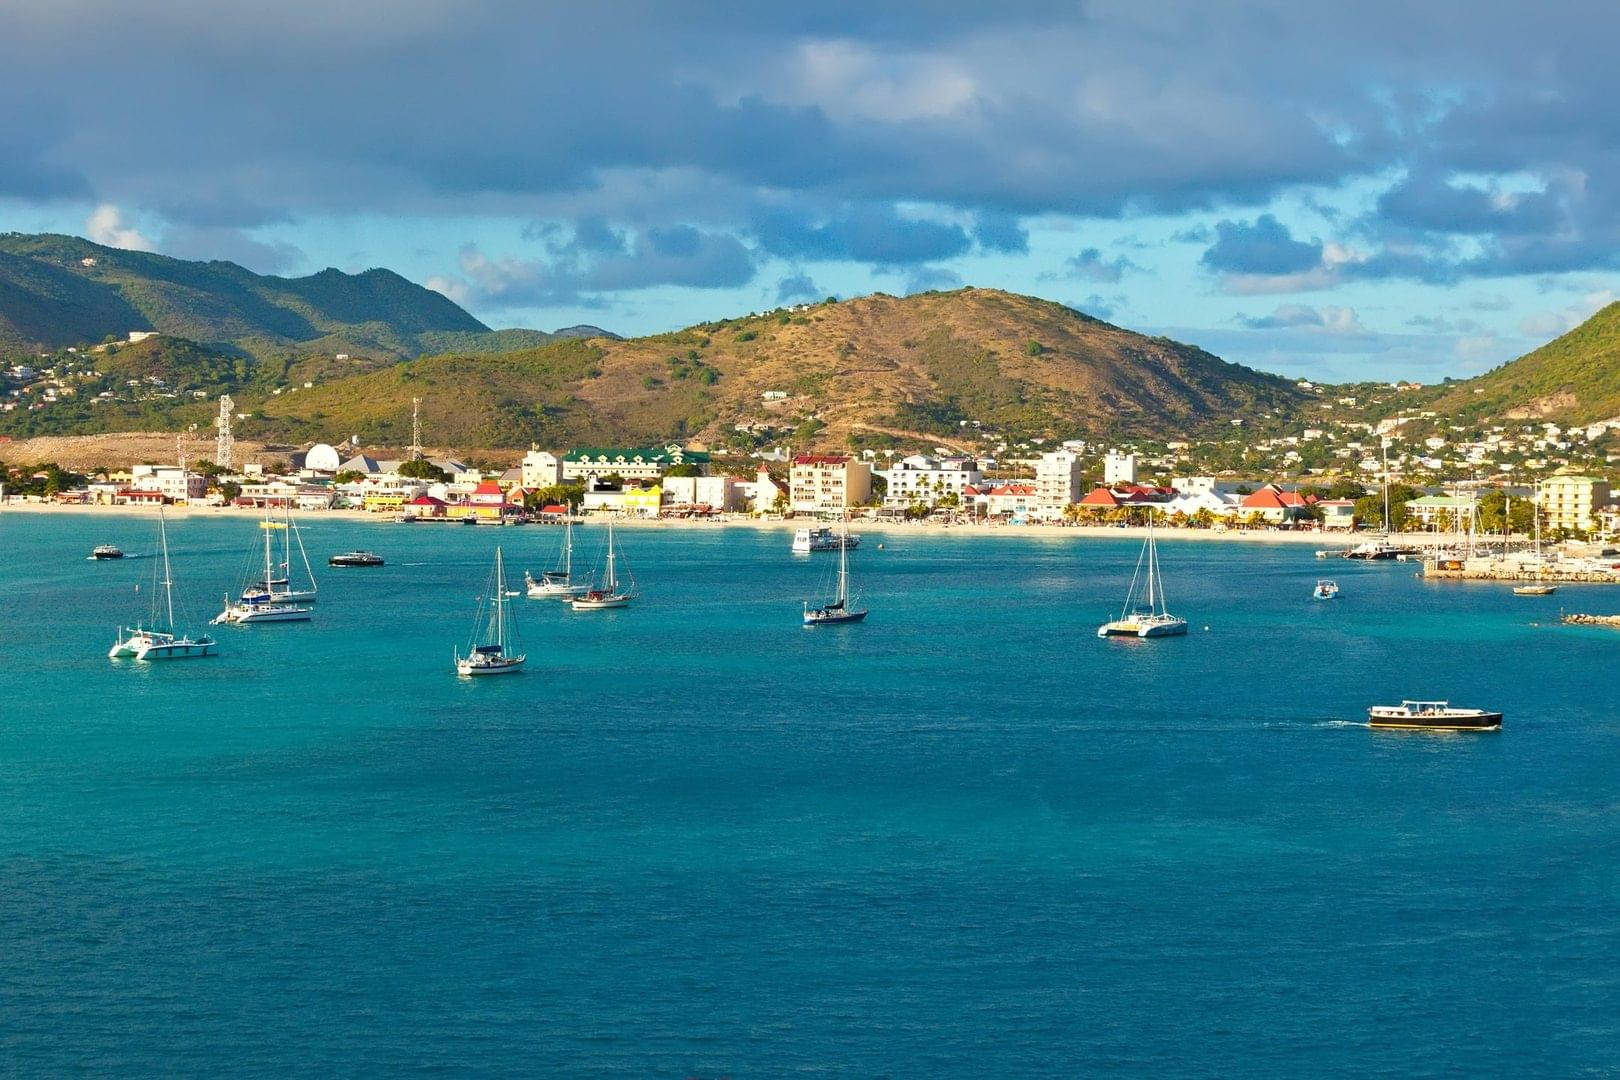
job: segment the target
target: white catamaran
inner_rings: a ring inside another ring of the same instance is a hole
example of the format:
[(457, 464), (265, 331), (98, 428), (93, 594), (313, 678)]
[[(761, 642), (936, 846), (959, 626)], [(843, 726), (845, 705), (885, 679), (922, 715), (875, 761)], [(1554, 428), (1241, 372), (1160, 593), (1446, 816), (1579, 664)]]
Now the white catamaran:
[(455, 652), (455, 667), (458, 675), (467, 677), (519, 672), (526, 659), (525, 653), (511, 651), (519, 647), (515, 614), (510, 610), (512, 598), (506, 588), (502, 550), (497, 546), (494, 567), (486, 594), (481, 598), (467, 655)]
[[(274, 525), (282, 531), (281, 556), (274, 575), (267, 569), (262, 577), (248, 582), (241, 595), (242, 602), (284, 604), (313, 603), (317, 598), (317, 584), (297, 525), (293, 518), (289, 502), (283, 521)], [(292, 555), (295, 544), (303, 568), (306, 587), (293, 588), (292, 583)]]
[(1185, 619), (1170, 614), (1165, 607), (1164, 593), (1150, 515), (1145, 542), (1120, 617), (1105, 623), (1097, 631), (1098, 637), (1123, 636), (1148, 638), (1187, 634), (1188, 625)]
[(573, 526), (571, 520), (565, 524), (564, 540), (558, 564), (554, 570), (543, 572), (538, 579), (526, 572), (525, 578), (527, 597), (537, 599), (563, 599), (570, 600), (585, 593), (590, 586), (583, 584), (577, 584), (572, 581)]
[(214, 624), (235, 624), (240, 625), (268, 622), (308, 621), (311, 617), (311, 608), (290, 599), (279, 599), (276, 593), (254, 591), (255, 585), (277, 580), (274, 570), (271, 533), (288, 528), (286, 524), (271, 520), (268, 515), (259, 523), (263, 534), (263, 564), (262, 577), (256, 582), (251, 581), (240, 597), (234, 602), (227, 598), (224, 610), (212, 620)]
[(573, 611), (599, 610), (626, 607), (635, 596), (633, 576), (626, 572), (622, 581), (617, 566), (612, 520), (608, 522), (604, 575), (600, 586), (593, 585), (570, 600)]
[(805, 626), (813, 626), (860, 622), (869, 614), (866, 609), (853, 607), (849, 589), (848, 554), (852, 544), (848, 543), (848, 520), (846, 515), (843, 523), (842, 540), (838, 545), (839, 563), (835, 598), (830, 602), (818, 607), (811, 607), (807, 601), (804, 605), (803, 622)]
[(161, 629), (139, 626), (132, 628), (120, 628), (114, 645), (109, 651), (109, 658), (131, 657), (143, 661), (186, 658), (215, 655), (216, 642), (206, 634), (195, 637), (177, 632), (174, 612), (173, 579), (166, 537), (166, 519), (160, 506), (159, 529), (161, 561), (154, 566), (154, 586), (162, 587), (161, 597), (156, 587), (152, 591), (151, 623)]

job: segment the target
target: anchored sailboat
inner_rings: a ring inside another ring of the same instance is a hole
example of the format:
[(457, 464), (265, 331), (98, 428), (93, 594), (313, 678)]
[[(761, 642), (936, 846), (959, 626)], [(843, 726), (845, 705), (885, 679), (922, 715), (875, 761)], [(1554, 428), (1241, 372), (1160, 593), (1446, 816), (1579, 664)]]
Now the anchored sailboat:
[(502, 550), (497, 547), (494, 567), (486, 594), (481, 598), (467, 655), (455, 652), (455, 665), (458, 675), (468, 677), (518, 672), (526, 660), (526, 654), (510, 651), (518, 646), (515, 614), (510, 611), (511, 598), (506, 588)]
[(859, 622), (865, 619), (868, 612), (863, 608), (856, 608), (852, 605), (849, 588), (848, 554), (851, 546), (848, 542), (848, 522), (847, 514), (843, 522), (842, 537), (844, 542), (839, 543), (839, 564), (835, 599), (828, 603), (813, 609), (806, 601), (803, 613), (803, 625), (810, 626)]
[(1097, 631), (1098, 637), (1119, 636), (1146, 638), (1181, 635), (1187, 633), (1188, 625), (1185, 619), (1170, 614), (1165, 607), (1164, 593), (1150, 515), (1145, 540), (1124, 606), (1118, 619), (1104, 623)]
[(628, 581), (621, 581), (616, 562), (616, 549), (611, 519), (608, 524), (604, 575), (600, 587), (593, 586), (571, 599), (571, 608), (576, 611), (599, 610), (626, 607), (635, 596), (633, 578), (627, 572), (624, 576)]
[(565, 525), (564, 539), (557, 567), (553, 570), (544, 572), (538, 579), (525, 572), (527, 597), (537, 599), (572, 599), (585, 593), (590, 586), (583, 584), (575, 584), (572, 580), (573, 524), (570, 520)]
[(119, 629), (117, 639), (109, 652), (109, 658), (133, 657), (138, 660), (176, 659), (214, 655), (216, 642), (205, 634), (193, 639), (189, 634), (177, 633), (174, 613), (173, 578), (166, 537), (166, 518), (160, 506), (159, 529), (161, 561), (154, 566), (154, 586), (162, 586), (161, 599), (157, 587), (152, 590), (151, 622), (162, 629), (140, 627)]
[[(212, 620), (214, 624), (245, 624), (267, 622), (309, 621), (312, 609), (289, 599), (279, 599), (275, 593), (254, 591), (255, 583), (251, 581), (238, 600), (233, 602), (227, 598), (224, 610)], [(272, 583), (276, 581), (272, 552), (272, 532), (287, 529), (286, 524), (271, 520), (268, 515), (259, 523), (263, 534), (263, 571), (258, 583)]]
[[(281, 558), (274, 575), (267, 569), (261, 578), (249, 582), (242, 592), (242, 602), (287, 604), (292, 603), (313, 603), (317, 598), (317, 585), (289, 502), (283, 522), (270, 524), (267, 511), (266, 528), (275, 527), (282, 532)], [(307, 587), (292, 588), (292, 555), (295, 544), (302, 564)]]

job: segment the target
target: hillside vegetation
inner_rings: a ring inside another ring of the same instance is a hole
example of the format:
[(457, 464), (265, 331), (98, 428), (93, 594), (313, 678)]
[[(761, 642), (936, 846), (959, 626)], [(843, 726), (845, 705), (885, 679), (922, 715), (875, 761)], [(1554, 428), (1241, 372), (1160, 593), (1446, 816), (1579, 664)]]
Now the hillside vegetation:
[(879, 295), (788, 312), (702, 324), (673, 333), (628, 340), (572, 340), (496, 355), (444, 354), (345, 378), (255, 403), (254, 433), (288, 440), (348, 437), (395, 443), (408, 432), (411, 396), (421, 396), (429, 440), (452, 445), (505, 446), (680, 440), (745, 447), (766, 437), (791, 439), (796, 446), (886, 445), (898, 439), (945, 439), (975, 424), (1016, 437), (1133, 434), (1174, 436), (1233, 415), (1292, 407), (1301, 397), (1291, 382), (1229, 363), (1192, 346), (1133, 333), (1050, 302), (993, 290), (967, 289), (901, 298)]
[(1612, 303), (1596, 313), (1581, 325), (1524, 356), (1459, 385), (1437, 400), (1436, 408), (1461, 416), (1494, 416), (1512, 419), (1543, 419), (1580, 423), (1620, 417), (1620, 302)]

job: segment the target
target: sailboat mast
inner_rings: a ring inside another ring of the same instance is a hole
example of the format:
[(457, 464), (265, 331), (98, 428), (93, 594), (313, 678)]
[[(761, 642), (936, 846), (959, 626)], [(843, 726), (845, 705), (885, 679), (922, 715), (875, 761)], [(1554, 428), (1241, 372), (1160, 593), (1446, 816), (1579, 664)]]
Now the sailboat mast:
[(267, 594), (272, 588), (271, 583), (273, 579), (271, 543), (272, 522), (267, 511), (265, 520), (261, 526), (264, 532), (264, 588)]
[(167, 615), (167, 629), (172, 631), (174, 627), (174, 616), (172, 594), (172, 575), (166, 537), (166, 525), (165, 516), (160, 506), (160, 544), (162, 551), (165, 595)]
[(572, 522), (568, 520), (565, 524), (565, 536), (563, 569), (564, 581), (571, 581), (572, 539)]
[(837, 599), (840, 605), (847, 603), (847, 573), (848, 537), (848, 519), (847, 512), (843, 519), (842, 532), (840, 542), (840, 563)]
[(504, 655), (505, 637), (505, 618), (503, 605), (506, 601), (505, 590), (502, 549), (497, 546), (495, 576), (495, 598), (496, 644), (501, 646)]
[(1157, 581), (1158, 573), (1156, 549), (1152, 527), (1152, 512), (1148, 511), (1147, 523), (1148, 571), (1147, 584), (1147, 606), (1150, 612), (1156, 611)]
[(610, 594), (616, 592), (617, 587), (613, 530), (613, 523), (609, 520), (608, 527), (605, 589)]

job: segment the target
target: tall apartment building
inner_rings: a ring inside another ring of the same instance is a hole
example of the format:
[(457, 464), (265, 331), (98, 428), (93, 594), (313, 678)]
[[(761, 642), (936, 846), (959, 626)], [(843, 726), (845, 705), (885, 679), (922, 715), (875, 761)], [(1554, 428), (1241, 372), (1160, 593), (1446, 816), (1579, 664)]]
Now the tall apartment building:
[(1060, 510), (1080, 500), (1083, 495), (1083, 465), (1080, 457), (1070, 450), (1059, 450), (1044, 453), (1036, 463), (1035, 476), (1036, 499), (1039, 507), (1046, 510)]
[(1588, 476), (1557, 474), (1541, 482), (1540, 497), (1545, 527), (1552, 530), (1562, 529), (1584, 533), (1592, 531), (1597, 523), (1597, 511), (1609, 503), (1611, 496), (1610, 486), (1606, 481)]
[(888, 470), (880, 472), (887, 484), (884, 502), (885, 507), (906, 507), (918, 502), (930, 504), (949, 494), (955, 494), (960, 500), (966, 488), (979, 485), (983, 478), (975, 459), (964, 457), (937, 459), (922, 455), (913, 455), (902, 459)]
[(840, 514), (848, 507), (864, 504), (871, 496), (871, 467), (867, 464), (842, 455), (799, 455), (794, 458), (789, 477), (791, 506), (794, 513), (817, 514)]

